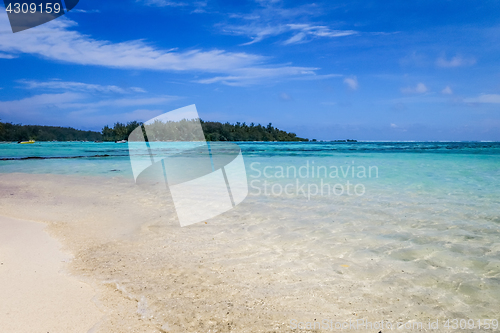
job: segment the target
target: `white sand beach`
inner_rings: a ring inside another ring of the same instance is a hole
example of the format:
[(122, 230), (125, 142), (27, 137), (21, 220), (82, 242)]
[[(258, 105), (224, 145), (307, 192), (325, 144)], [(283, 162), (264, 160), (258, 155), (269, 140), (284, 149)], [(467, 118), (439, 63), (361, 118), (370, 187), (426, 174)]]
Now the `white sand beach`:
[(71, 260), (70, 256), (60, 251), (61, 245), (44, 232), (45, 224), (0, 216), (0, 300), (0, 330), (4, 332), (21, 333), (48, 332), (52, 333), (87, 332), (99, 321), (103, 314), (92, 301), (96, 291), (88, 285), (69, 275), (64, 271), (67, 263)]

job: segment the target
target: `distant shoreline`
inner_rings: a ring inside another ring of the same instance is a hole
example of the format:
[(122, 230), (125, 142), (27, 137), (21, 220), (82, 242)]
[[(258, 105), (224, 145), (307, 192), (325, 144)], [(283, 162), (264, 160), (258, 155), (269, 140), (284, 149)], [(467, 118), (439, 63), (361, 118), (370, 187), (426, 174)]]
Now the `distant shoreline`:
[[(125, 123), (116, 122), (113, 127), (104, 126), (101, 132), (80, 130), (70, 127), (65, 127), (38, 125), (27, 125), (7, 123), (0, 122), (0, 141), (18, 142), (31, 140), (47, 142), (52, 141), (98, 141), (113, 142), (127, 140), (132, 132), (139, 127), (155, 126), (156, 133), (168, 134), (168, 124), (161, 124), (167, 127), (163, 128), (158, 128), (158, 124), (150, 125), (144, 125), (144, 123), (136, 121)], [(317, 140), (298, 137), (295, 133), (287, 132), (274, 127), (270, 122), (267, 126), (252, 123), (248, 125), (245, 123), (236, 122), (235, 124), (205, 121), (199, 119), (187, 120), (183, 119), (175, 124), (179, 129), (185, 127), (183, 132), (190, 133), (185, 131), (191, 126), (202, 126), (204, 136), (206, 141), (227, 141), (231, 142), (244, 141), (270, 142), (271, 141), (289, 142), (298, 141), (302, 142), (315, 141)], [(175, 138), (175, 141), (194, 141), (189, 138)]]

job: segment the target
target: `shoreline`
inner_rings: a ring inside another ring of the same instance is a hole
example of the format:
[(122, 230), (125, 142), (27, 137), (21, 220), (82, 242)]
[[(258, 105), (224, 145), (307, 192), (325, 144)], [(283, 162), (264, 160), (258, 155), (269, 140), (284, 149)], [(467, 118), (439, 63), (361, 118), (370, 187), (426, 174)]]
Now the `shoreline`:
[(97, 294), (92, 287), (65, 272), (65, 265), (72, 259), (69, 255), (61, 251), (61, 244), (44, 231), (46, 226), (42, 223), (5, 217), (0, 215), (0, 253), (1, 257), (0, 274), (0, 300), (0, 322), (2, 322), (2, 331), (19, 333), (44, 332), (58, 333), (87, 332), (93, 329), (101, 319), (103, 314), (92, 300)]

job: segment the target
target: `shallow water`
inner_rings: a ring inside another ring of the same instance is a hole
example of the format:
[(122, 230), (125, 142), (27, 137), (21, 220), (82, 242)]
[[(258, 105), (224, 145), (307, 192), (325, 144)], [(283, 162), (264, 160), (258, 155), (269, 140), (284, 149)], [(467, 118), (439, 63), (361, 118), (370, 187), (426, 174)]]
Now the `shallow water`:
[[(89, 143), (50, 143), (19, 150), (14, 145), (0, 145), (0, 157), (50, 156), (54, 157), (108, 155), (112, 156), (62, 159), (0, 161), (1, 183), (4, 188), (2, 212), (34, 219), (38, 213), (19, 212), (23, 197), (30, 197), (34, 206), (46, 211), (42, 220), (52, 222), (53, 232), (68, 239), (67, 246), (78, 253), (74, 263), (75, 272), (92, 280), (101, 288), (103, 305), (114, 309), (129, 306), (137, 322), (111, 315), (102, 322), (103, 332), (128, 325), (138, 331), (149, 325), (144, 331), (288, 331), (292, 319), (311, 321), (315, 319), (413, 321), (440, 320), (440, 331), (446, 331), (442, 325), (445, 319), (497, 319), (500, 299), (500, 143), (239, 143), (244, 155), (250, 187), (247, 199), (232, 210), (201, 224), (179, 228), (168, 191), (159, 186), (134, 186), (125, 145)], [(13, 172), (34, 173), (25, 176)], [(54, 175), (37, 177), (38, 173)]]

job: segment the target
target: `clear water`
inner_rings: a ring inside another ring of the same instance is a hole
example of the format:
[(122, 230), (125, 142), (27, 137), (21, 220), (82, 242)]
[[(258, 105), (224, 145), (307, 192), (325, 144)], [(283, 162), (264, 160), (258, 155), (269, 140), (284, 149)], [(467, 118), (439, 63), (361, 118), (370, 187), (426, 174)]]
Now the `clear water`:
[[(343, 186), (348, 179), (354, 184), (363, 184), (370, 191), (383, 189), (393, 194), (414, 194), (428, 192), (433, 194), (459, 197), (465, 200), (480, 199), (490, 195), (494, 197), (500, 193), (498, 187), (500, 176), (500, 143), (453, 142), (449, 143), (406, 142), (400, 143), (389, 142), (373, 143), (240, 143), (245, 159), (249, 181), (258, 179), (250, 191), (250, 195), (258, 193), (255, 187), (262, 187), (262, 193), (265, 179), (269, 182), (269, 192), (273, 183), (280, 183), (284, 186), (298, 178), (299, 184), (312, 183), (320, 184), (321, 178), (332, 186), (339, 183)], [(127, 144), (82, 142), (52, 142), (23, 145), (12, 143), (0, 143), (0, 173), (11, 173), (16, 172), (42, 174), (57, 174), (120, 177), (131, 179), (132, 175)], [(299, 167), (306, 167), (302, 175), (298, 175)], [(331, 175), (336, 167), (338, 177)], [(283, 175), (277, 175), (281, 167), (284, 171)], [(365, 177), (358, 173), (365, 168)], [(279, 193), (279, 187), (275, 187), (274, 193)], [(266, 176), (262, 173), (267, 166)], [(317, 174), (312, 174), (313, 168)]]
[[(256, 312), (271, 323), (295, 317), (312, 320), (316, 309), (327, 316), (336, 313), (344, 320), (355, 311), (367, 317), (382, 316), (389, 321), (398, 319), (495, 318), (500, 306), (500, 143), (406, 143), (238, 143), (243, 152), (250, 186), (249, 196), (239, 207), (215, 219), (216, 226), (194, 237), (189, 228), (157, 228), (129, 247), (122, 242), (106, 251), (102, 248), (88, 255), (97, 263), (101, 260), (109, 265), (113, 253), (121, 253), (116, 268), (126, 262), (130, 270), (112, 274), (112, 281), (139, 302), (138, 312), (151, 317), (158, 327), (173, 325), (181, 330), (186, 323), (165, 309), (169, 307), (182, 307), (185, 315), (193, 303), (198, 310), (208, 306), (202, 299), (208, 290), (216, 290), (218, 294), (230, 298), (239, 293), (254, 301), (254, 309), (260, 298), (282, 310), (278, 313)], [(32, 145), (0, 144), (0, 173), (43, 173), (105, 177), (133, 183), (126, 144), (104, 143), (39, 143)], [(169, 282), (169, 289), (162, 278), (166, 265), (172, 269), (168, 274), (178, 274), (175, 267), (184, 267), (185, 272), (213, 274), (215, 265), (219, 273), (212, 282), (183, 276), (182, 285)], [(175, 301), (174, 294), (189, 287), (200, 294)], [(164, 243), (174, 235), (178, 239), (191, 240), (204, 246), (197, 247), (188, 243)], [(110, 281), (109, 270), (93, 274), (103, 281)], [(231, 294), (227, 289), (221, 289), (220, 278), (238, 291)], [(149, 208), (161, 205), (146, 196), (142, 199)], [(239, 317), (257, 315), (240, 309)], [(211, 268), (201, 265), (199, 258), (206, 258)], [(176, 258), (171, 251), (185, 251), (182, 257)], [(327, 183), (331, 193), (319, 193)], [(350, 194), (345, 192), (347, 180), (352, 185)], [(51, 157), (47, 159), (20, 159), (27, 157)], [(357, 173), (364, 168), (365, 178)], [(354, 192), (355, 185), (364, 192)], [(343, 308), (335, 308), (334, 304), (343, 304)], [(199, 319), (190, 319), (190, 324)]]

